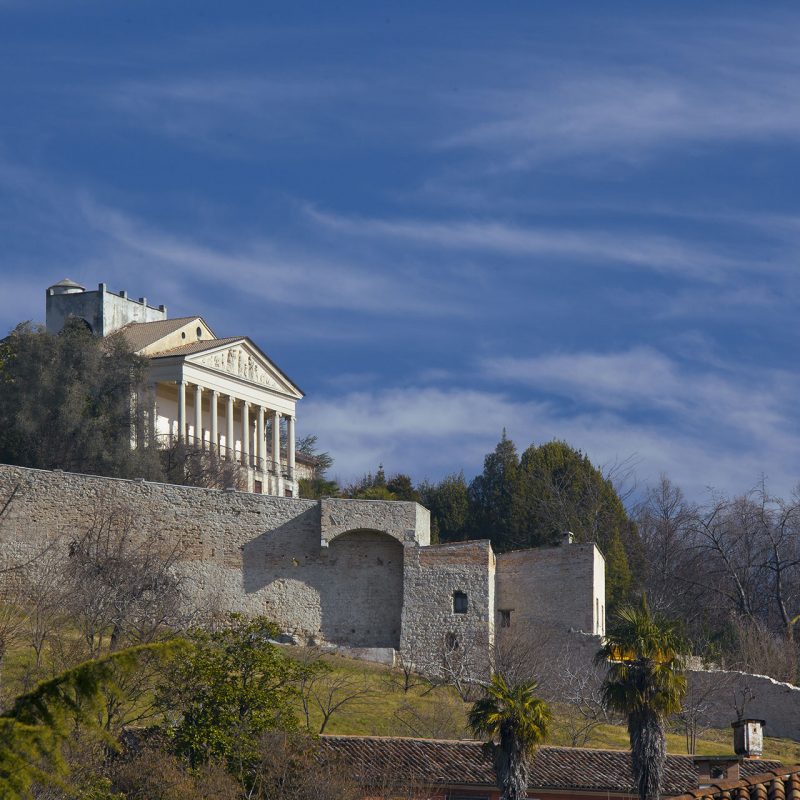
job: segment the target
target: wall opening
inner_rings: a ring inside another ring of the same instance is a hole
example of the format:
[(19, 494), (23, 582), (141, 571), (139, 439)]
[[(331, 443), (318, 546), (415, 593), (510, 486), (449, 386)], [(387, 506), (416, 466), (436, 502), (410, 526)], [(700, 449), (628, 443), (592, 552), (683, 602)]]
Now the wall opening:
[(325, 571), (331, 576), (320, 582), (322, 635), (329, 642), (355, 647), (391, 647), (399, 650), (403, 596), (403, 564), (404, 550), (402, 544), (388, 534), (371, 530), (349, 531), (333, 539), (327, 549)]
[(500, 609), (498, 610), (500, 617), (500, 628), (511, 628), (511, 609)]
[(453, 613), (460, 614), (466, 614), (468, 610), (468, 596), (462, 591), (457, 590), (453, 592)]

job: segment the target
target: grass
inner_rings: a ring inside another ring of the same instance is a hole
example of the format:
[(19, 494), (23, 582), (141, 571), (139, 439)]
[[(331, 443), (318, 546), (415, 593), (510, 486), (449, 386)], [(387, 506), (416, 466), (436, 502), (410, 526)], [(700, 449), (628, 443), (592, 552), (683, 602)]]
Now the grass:
[[(367, 693), (344, 705), (331, 719), (325, 729), (326, 734), (401, 736), (416, 736), (438, 738), (473, 738), (467, 729), (466, 720), (469, 704), (462, 701), (452, 687), (439, 687), (433, 690), (421, 685), (404, 692), (401, 686), (402, 676), (384, 666), (335, 656), (324, 656), (324, 660), (332, 667), (331, 678), (354, 683), (366, 688)], [(603, 724), (593, 729), (586, 743), (586, 747), (625, 750), (629, 748), (627, 729), (624, 725)], [(697, 755), (724, 755), (732, 753), (732, 729), (707, 729), (697, 741)], [(778, 760), (788, 765), (800, 764), (800, 742), (764, 737), (764, 759)], [(567, 746), (571, 744), (564, 722), (565, 709), (553, 703), (553, 723), (548, 744)], [(667, 735), (668, 753), (687, 754), (684, 733), (676, 732)], [(317, 732), (322, 718), (318, 711), (311, 715), (311, 730)]]
[[(346, 703), (332, 715), (324, 730), (326, 734), (409, 736), (432, 738), (472, 738), (466, 723), (469, 703), (463, 702), (452, 687), (443, 686), (434, 689), (419, 681), (406, 692), (402, 687), (402, 674), (381, 665), (327, 654), (323, 659), (332, 668), (322, 689), (333, 690), (334, 701), (354, 691), (359, 695)], [(23, 687), (24, 678), (34, 663), (30, 647), (9, 647), (0, 677), (0, 693), (4, 702)], [(628, 737), (625, 725), (604, 725), (594, 727), (586, 742), (587, 747), (628, 750)], [(732, 730), (728, 728), (706, 730), (697, 743), (697, 755), (722, 755), (732, 753)], [(779, 760), (786, 764), (800, 764), (800, 742), (764, 737), (764, 758)], [(553, 703), (553, 722), (549, 744), (567, 746), (571, 744), (565, 725), (566, 708)], [(687, 752), (685, 739), (682, 733), (669, 733), (668, 752), (682, 755)], [(322, 712), (311, 705), (308, 726), (313, 733), (318, 732), (322, 723)], [(63, 638), (77, 642), (79, 632), (69, 627), (60, 631)], [(303, 658), (308, 653), (296, 647), (286, 647), (286, 655)], [(298, 702), (297, 715), (304, 718), (302, 706)]]

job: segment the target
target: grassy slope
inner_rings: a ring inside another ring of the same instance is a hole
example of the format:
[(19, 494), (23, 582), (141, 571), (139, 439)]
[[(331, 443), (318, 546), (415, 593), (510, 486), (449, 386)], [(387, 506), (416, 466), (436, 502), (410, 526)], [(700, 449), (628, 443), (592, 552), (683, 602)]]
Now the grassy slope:
[[(345, 705), (332, 716), (324, 732), (331, 734), (418, 736), (440, 738), (471, 738), (466, 726), (466, 716), (469, 704), (462, 702), (455, 691), (448, 687), (440, 687), (430, 691), (426, 686), (415, 686), (406, 693), (397, 683), (402, 676), (381, 665), (327, 655), (324, 659), (332, 666), (332, 679), (346, 679), (367, 689), (368, 693)], [(12, 647), (8, 652), (0, 678), (0, 700), (4, 706), (8, 700), (9, 689), (19, 690), (22, 677), (33, 661), (30, 648)], [(586, 746), (599, 748), (628, 749), (627, 731), (624, 726), (600, 725), (591, 733)], [(732, 732), (729, 728), (705, 731), (697, 747), (698, 755), (726, 754), (732, 752)], [(787, 764), (800, 764), (800, 743), (782, 739), (765, 738), (765, 757), (778, 759)], [(563, 724), (563, 710), (556, 705), (549, 744), (571, 745)], [(668, 734), (668, 750), (673, 754), (687, 753), (684, 735)], [(322, 717), (318, 710), (312, 709), (310, 730), (318, 732)], [(296, 648), (285, 648), (287, 655), (298, 655)]]
[[(338, 734), (435, 736), (439, 738), (471, 738), (465, 726), (468, 705), (462, 702), (454, 691), (444, 686), (428, 693), (421, 687), (415, 687), (406, 693), (392, 679), (393, 673), (383, 666), (332, 656), (326, 658), (333, 668), (333, 676), (345, 676), (364, 681), (370, 693), (346, 705), (331, 718), (325, 733)], [(593, 731), (587, 743), (590, 748), (628, 749), (627, 729), (621, 725), (601, 725)], [(700, 755), (728, 754), (732, 752), (732, 731), (728, 728), (707, 730), (698, 744), (697, 750)], [(765, 738), (764, 757), (778, 759), (787, 764), (800, 763), (800, 743), (782, 739)], [(555, 705), (550, 745), (570, 745), (569, 739), (560, 720), (562, 711)], [(686, 754), (686, 743), (682, 733), (668, 734), (668, 751), (677, 754)], [(321, 716), (317, 712), (311, 717), (317, 731)]]

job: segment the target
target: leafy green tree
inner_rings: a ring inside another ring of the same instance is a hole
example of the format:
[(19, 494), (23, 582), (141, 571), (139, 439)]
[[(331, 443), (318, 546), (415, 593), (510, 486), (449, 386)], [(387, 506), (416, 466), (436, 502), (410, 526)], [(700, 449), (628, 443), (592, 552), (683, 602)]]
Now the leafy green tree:
[(0, 344), (0, 462), (45, 469), (59, 468), (70, 471), (121, 477), (160, 478), (159, 458), (155, 447), (130, 448), (132, 439), (142, 440), (146, 427), (131, 399), (133, 391), (144, 386), (149, 362), (133, 353), (121, 334), (101, 339), (93, 336), (80, 321), (70, 321), (59, 335), (53, 335), (28, 323), (20, 324)]
[(271, 730), (294, 730), (298, 729), (297, 708), (300, 682), (306, 671), (316, 669), (315, 664), (303, 664), (289, 658), (271, 641), (280, 633), (275, 625), (263, 618), (245, 619), (241, 615), (231, 614), (228, 626), (215, 632), (196, 631), (191, 637), (192, 649), (186, 657), (172, 664), (168, 685), (156, 700), (165, 713), (180, 713), (180, 718), (172, 732), (176, 752), (188, 758), (190, 765), (196, 766), (215, 758), (225, 761), (231, 771), (245, 783), (257, 753), (257, 743), (261, 734)]
[(67, 766), (61, 750), (65, 743), (78, 727), (104, 737), (101, 721), (103, 707), (110, 692), (122, 693), (120, 679), (137, 671), (142, 657), (157, 655), (164, 659), (174, 657), (184, 646), (179, 639), (156, 644), (142, 645), (118, 651), (103, 658), (85, 662), (37, 685), (34, 689), (16, 698), (10, 709), (0, 715), (0, 796), (9, 800), (30, 798), (32, 784), (62, 784), (67, 772)]
[(663, 779), (663, 771), (666, 754), (665, 720), (669, 714), (679, 713), (687, 685), (684, 669), (688, 653), (686, 644), (672, 623), (651, 613), (643, 595), (641, 603), (621, 606), (615, 614), (611, 630), (596, 657), (597, 664), (608, 664), (608, 672), (602, 689), (607, 707), (627, 715), (632, 759), (632, 770), (640, 800), (659, 800)]
[(398, 473), (391, 476), (386, 483), (386, 487), (389, 491), (397, 500), (415, 502), (420, 502), (420, 495), (418, 491), (414, 486), (411, 479), (407, 474)]
[(318, 436), (311, 434), (297, 440), (296, 445), (296, 452), (307, 456), (314, 459), (315, 463), (314, 470), (314, 479), (323, 479), (330, 468), (333, 464), (334, 460), (328, 451), (320, 452), (317, 445)]
[(465, 534), (469, 512), (468, 489), (463, 472), (447, 476), (435, 484), (424, 482), (417, 487), (421, 504), (431, 511), (431, 530), (432, 540), (447, 542), (461, 540)]
[(381, 500), (393, 501), (397, 500), (418, 501), (420, 496), (412, 483), (410, 477), (404, 474), (396, 474), (387, 480), (382, 463), (375, 474), (369, 473), (365, 475), (358, 481), (346, 487), (343, 491), (343, 496), (354, 499)]
[(520, 463), (515, 445), (507, 436), (504, 428), (500, 441), (493, 452), (485, 456), (483, 473), (474, 478), (468, 489), (468, 500), (469, 510), (468, 531), (470, 538), (489, 538), (497, 552), (510, 549), (519, 526)]
[(334, 480), (330, 480), (323, 478), (301, 478), (299, 482), (299, 496), (304, 499), (317, 499), (334, 497), (338, 497), (342, 494), (338, 483)]
[(611, 481), (580, 451), (561, 441), (552, 441), (541, 445), (532, 445), (523, 452), (520, 463), (519, 527), (512, 543), (515, 548), (557, 544), (566, 530), (573, 532), (578, 542), (596, 542), (607, 558), (607, 594), (609, 607), (613, 608), (628, 597), (633, 581), (631, 562), (638, 567), (643, 549), (637, 531)]
[(538, 684), (532, 681), (509, 685), (501, 674), (496, 673), (485, 690), (485, 695), (474, 703), (469, 713), (468, 720), (470, 726), (477, 736), (490, 738), (487, 744), (492, 753), (502, 800), (520, 800), (527, 797), (527, 791), (530, 759), (538, 745), (546, 739), (551, 718), (550, 710), (546, 703), (534, 695)]

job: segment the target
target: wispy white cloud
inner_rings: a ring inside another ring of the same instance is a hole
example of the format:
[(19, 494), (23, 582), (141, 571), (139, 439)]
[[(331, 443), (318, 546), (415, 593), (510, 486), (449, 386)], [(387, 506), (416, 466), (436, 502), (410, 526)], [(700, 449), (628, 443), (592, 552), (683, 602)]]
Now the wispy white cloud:
[(445, 295), (444, 289), (417, 272), (379, 270), (368, 264), (352, 264), (320, 248), (292, 246), (271, 239), (239, 237), (227, 247), (206, 245), (193, 238), (183, 237), (160, 230), (116, 210), (99, 205), (90, 199), (84, 199), (82, 206), (88, 224), (112, 244), (118, 260), (135, 263), (144, 274), (161, 275), (167, 273), (186, 284), (202, 282), (207, 286), (224, 287), (225, 293), (261, 299), (295, 308), (315, 309), (334, 309), (367, 313), (440, 315), (461, 312)]
[[(777, 492), (789, 493), (798, 479), (800, 442), (789, 407), (764, 409), (764, 398), (749, 399), (748, 389), (719, 383), (714, 394), (709, 388), (694, 404), (695, 419), (654, 419), (630, 414), (618, 404), (567, 409), (557, 400), (521, 399), (499, 390), (436, 389), (424, 386), (356, 392), (305, 401), (301, 420), (302, 430), (319, 435), (320, 444), (337, 458), (333, 472), (346, 482), (383, 462), (388, 472), (405, 471), (417, 479), (438, 477), (461, 466), (468, 478), (481, 470), (483, 456), (494, 447), (504, 427), (520, 447), (559, 438), (582, 448), (597, 465), (613, 464), (632, 456), (638, 461), (637, 477), (643, 484), (655, 481), (663, 471), (695, 497), (701, 495), (708, 485), (735, 491), (747, 489), (765, 472)], [(680, 376), (677, 387), (674, 369), (661, 364), (654, 369), (654, 380), (672, 392), (693, 393), (697, 384)], [(640, 386), (634, 392), (652, 399), (653, 393)], [(717, 401), (704, 408), (713, 394)], [(576, 380), (579, 395), (582, 381)]]
[[(679, 274), (704, 281), (717, 282), (729, 271), (758, 269), (762, 265), (733, 253), (723, 252), (723, 247), (714, 248), (668, 235), (650, 235), (636, 231), (607, 232), (589, 227), (584, 229), (564, 227), (522, 226), (489, 220), (459, 220), (444, 222), (433, 222), (417, 219), (385, 219), (350, 217), (325, 212), (309, 207), (305, 211), (313, 221), (324, 228), (347, 236), (412, 243), (421, 246), (486, 254), (496, 253), (512, 256), (537, 256), (576, 261), (605, 268), (609, 265)], [(783, 270), (783, 264), (768, 264), (768, 269)]]
[(244, 143), (294, 139), (299, 135), (317, 141), (325, 141), (325, 135), (319, 124), (320, 116), (330, 112), (332, 105), (361, 92), (360, 81), (322, 77), (318, 79), (300, 78), (277, 74), (267, 77), (254, 77), (251, 72), (222, 74), (190, 75), (179, 77), (159, 77), (116, 84), (103, 95), (104, 102), (112, 109), (125, 115), (136, 125), (192, 144), (212, 147), (219, 152), (239, 150)]
[[(548, 396), (564, 397), (592, 414), (632, 415), (637, 419), (652, 419), (651, 426), (679, 434), (692, 435), (706, 442), (725, 441), (746, 453), (767, 448), (791, 462), (792, 448), (800, 444), (800, 433), (794, 409), (800, 378), (789, 370), (729, 365), (725, 367), (708, 363), (680, 363), (653, 348), (635, 347), (626, 351), (606, 353), (582, 352), (527, 358), (503, 357), (482, 362), (485, 376), (510, 384), (524, 385)], [(795, 462), (792, 474), (797, 475), (800, 464)]]
[(749, 43), (742, 30), (740, 39), (729, 40), (720, 52), (714, 52), (708, 36), (694, 41), (695, 49), (671, 54), (660, 68), (650, 52), (623, 69), (611, 67), (606, 63), (530, 64), (515, 85), (503, 87), (482, 86), (458, 100), (463, 124), (460, 130), (441, 140), (444, 148), (476, 148), (493, 153), (495, 167), (525, 167), (553, 159), (590, 155), (615, 162), (636, 162), (659, 149), (676, 145), (800, 139), (800, 113), (794, 100), (800, 90), (800, 61), (775, 57), (769, 48), (762, 49), (758, 63), (743, 63), (741, 49)]

